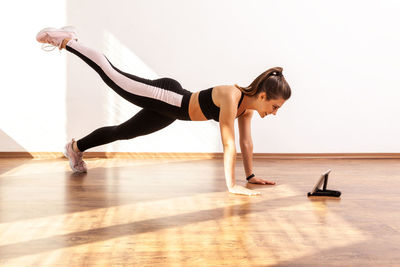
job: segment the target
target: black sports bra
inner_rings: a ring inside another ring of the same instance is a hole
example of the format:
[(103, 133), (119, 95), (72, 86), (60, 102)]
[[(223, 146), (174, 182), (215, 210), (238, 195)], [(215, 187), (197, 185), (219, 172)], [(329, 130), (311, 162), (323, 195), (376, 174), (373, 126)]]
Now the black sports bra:
[[(215, 105), (212, 99), (212, 92), (213, 88), (208, 88), (210, 89), (203, 90), (199, 92), (199, 96), (198, 98), (200, 107), (203, 113), (208, 120), (213, 119), (218, 122), (219, 121), (220, 109), (219, 107)], [(238, 109), (244, 97), (244, 93), (242, 91), (240, 100), (238, 104)], [(245, 111), (245, 110), (238, 116), (238, 117), (242, 115)]]

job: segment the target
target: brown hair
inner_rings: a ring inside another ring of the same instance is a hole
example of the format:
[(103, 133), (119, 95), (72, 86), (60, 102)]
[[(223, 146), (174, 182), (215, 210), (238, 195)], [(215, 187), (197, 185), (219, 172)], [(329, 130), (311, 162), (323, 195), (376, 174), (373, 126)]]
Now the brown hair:
[(236, 84), (234, 85), (245, 94), (251, 96), (255, 96), (264, 91), (267, 95), (267, 100), (282, 98), (285, 100), (289, 99), (291, 95), (291, 89), (284, 77), (282, 73), (283, 68), (279, 67), (275, 67), (267, 70), (257, 77), (249, 86), (245, 87), (241, 87)]

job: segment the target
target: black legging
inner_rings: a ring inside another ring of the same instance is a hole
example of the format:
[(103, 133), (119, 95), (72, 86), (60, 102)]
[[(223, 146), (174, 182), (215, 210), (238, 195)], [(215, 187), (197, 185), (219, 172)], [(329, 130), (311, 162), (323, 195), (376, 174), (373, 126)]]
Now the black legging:
[(176, 119), (165, 116), (158, 113), (152, 110), (142, 109), (130, 119), (120, 125), (104, 127), (97, 129), (88, 135), (81, 139), (77, 141), (77, 146), (80, 151), (84, 151), (90, 148), (98, 146), (119, 140), (125, 140), (134, 138), (140, 136), (146, 135), (157, 131), (173, 123)]
[(84, 151), (90, 148), (109, 143), (118, 140), (125, 140), (152, 133), (161, 129), (169, 125), (177, 119), (186, 120), (190, 120), (188, 113), (188, 108), (191, 92), (182, 88), (178, 81), (168, 78), (164, 78), (153, 80), (144, 79), (121, 71), (115, 67), (100, 53), (79, 43), (74, 40), (70, 40), (66, 46), (66, 50), (78, 56), (96, 71), (106, 83), (111, 88), (118, 94), (130, 102), (143, 108), (129, 120), (119, 125), (99, 128), (83, 138), (77, 141), (77, 146), (80, 151)]

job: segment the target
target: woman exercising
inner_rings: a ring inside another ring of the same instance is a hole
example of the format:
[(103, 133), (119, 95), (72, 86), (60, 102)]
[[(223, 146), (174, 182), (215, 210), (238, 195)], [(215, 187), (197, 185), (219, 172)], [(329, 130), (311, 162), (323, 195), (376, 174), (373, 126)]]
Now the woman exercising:
[(123, 98), (136, 105), (142, 107), (140, 111), (127, 121), (119, 125), (99, 128), (88, 135), (77, 141), (73, 139), (66, 144), (64, 153), (67, 158), (73, 171), (78, 172), (87, 172), (86, 164), (83, 160), (83, 152), (91, 148), (118, 140), (130, 139), (155, 132), (171, 124), (177, 119), (181, 120), (202, 121), (212, 119), (219, 122), (224, 154), (224, 170), (226, 182), (229, 192), (237, 194), (255, 195), (260, 193), (239, 185), (235, 183), (235, 171), (236, 154), (234, 130), (234, 120), (238, 118), (240, 142), (245, 172), (249, 183), (274, 185), (275, 183), (256, 177), (253, 172), (252, 158), (253, 154), (253, 146), (251, 136), (251, 120), (254, 109), (263, 118), (270, 114), (276, 115), (277, 111), (291, 95), (291, 90), (282, 73), (282, 68), (278, 67), (269, 69), (260, 75), (247, 87), (241, 87), (237, 85), (223, 85), (193, 93), (182, 88), (179, 82), (170, 78), (164, 78), (152, 80), (142, 78), (124, 72), (115, 67), (103, 54), (79, 43), (75, 27), (64, 27), (60, 29), (46, 28), (40, 31), (36, 37), (38, 42), (69, 51), (82, 59), (100, 75), (104, 82)]

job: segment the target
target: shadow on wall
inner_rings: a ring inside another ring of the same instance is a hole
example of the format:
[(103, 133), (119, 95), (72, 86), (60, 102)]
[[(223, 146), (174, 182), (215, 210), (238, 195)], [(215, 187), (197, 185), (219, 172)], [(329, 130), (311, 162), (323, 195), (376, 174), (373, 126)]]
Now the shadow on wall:
[[(128, 1), (113, 3), (88, 1), (82, 2), (74, 0), (67, 2), (67, 24), (77, 26), (81, 42), (105, 54), (115, 66), (124, 71), (148, 79), (155, 79), (163, 77), (169, 77), (178, 80), (184, 88), (190, 91), (198, 91), (198, 88), (188, 88), (188, 83), (183, 80), (185, 72), (198, 55), (192, 55), (189, 59), (185, 54), (189, 49), (185, 50), (185, 34), (178, 36), (174, 32), (178, 26), (179, 19), (173, 22), (169, 21), (166, 25), (160, 25), (165, 12), (162, 7), (156, 10), (151, 9), (151, 3), (139, 2), (132, 3)], [(68, 138), (80, 139), (100, 127), (120, 124), (132, 117), (140, 108), (124, 100), (108, 87), (92, 69), (77, 57), (70, 55), (67, 60), (66, 129)], [(160, 134), (156, 133), (126, 142), (114, 142), (102, 148), (95, 148), (90, 151), (137, 151), (156, 152), (160, 151), (171, 152), (217, 152), (221, 149), (218, 124), (212, 122), (192, 123), (177, 121), (172, 125), (162, 130)], [(95, 4), (97, 12), (92, 12)], [(206, 148), (198, 144), (208, 144)], [(189, 144), (194, 147), (188, 147), (182, 144)], [(182, 51), (181, 55), (173, 54)], [(151, 11), (150, 15), (143, 14)], [(189, 82), (197, 84), (195, 80)], [(187, 60), (187, 64), (182, 63)]]
[[(1, 142), (0, 151), (5, 152), (9, 151), (16, 152), (22, 152), (23, 154), (24, 159), (20, 159), (16, 161), (12, 160), (11, 162), (8, 157), (6, 163), (7, 164), (2, 164), (2, 166), (0, 169), (0, 178), (2, 174), (7, 172), (24, 164), (28, 161), (29, 161), (34, 158), (33, 157), (28, 151), (13, 139), (1, 129), (0, 130), (0, 138)], [(2, 179), (0, 179), (0, 184), (0, 188), (2, 188), (1, 183), (2, 183)], [(2, 195), (0, 192), (0, 196)], [(1, 202), (1, 197), (0, 200)]]
[(1, 129), (0, 130), (0, 136), (1, 144), (0, 151), (4, 151), (26, 152), (26, 155), (23, 157), (32, 158), (34, 157), (22, 146), (18, 143), (6, 133)]

